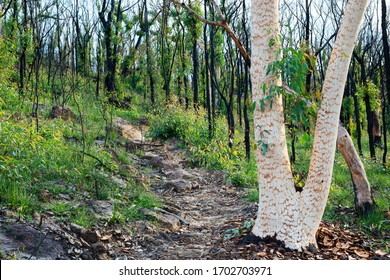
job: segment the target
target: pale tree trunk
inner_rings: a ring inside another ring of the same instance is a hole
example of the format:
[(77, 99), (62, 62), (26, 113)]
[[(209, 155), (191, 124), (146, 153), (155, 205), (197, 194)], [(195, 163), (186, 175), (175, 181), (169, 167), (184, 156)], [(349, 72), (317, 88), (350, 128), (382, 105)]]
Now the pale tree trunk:
[(355, 195), (355, 208), (359, 214), (368, 214), (376, 206), (373, 199), (370, 185), (368, 181), (364, 167), (354, 146), (351, 138), (346, 129), (339, 123), (338, 130), (337, 143), (337, 147), (339, 151), (343, 156), (346, 161), (350, 171), (352, 179), (353, 187)]
[[(279, 240), (283, 241), (288, 248), (301, 250), (316, 244), (315, 235), (323, 215), (329, 191), (332, 175), (337, 136), (338, 122), (344, 88), (351, 56), (358, 32), (368, 0), (349, 0), (329, 64), (322, 92), (323, 99), (318, 114), (313, 150), (308, 178), (305, 186), (301, 192), (297, 191), (294, 186), (287, 149), (281, 96), (274, 97), (272, 105), (267, 101), (262, 111), (258, 103), (269, 95), (270, 86), (280, 84), (280, 78), (266, 74), (267, 66), (277, 59), (275, 52), (279, 45), (277, 40), (279, 33), (279, 0), (265, 1), (252, 1), (252, 68), (253, 98), (257, 105), (255, 111), (255, 140), (260, 144), (256, 152), (258, 168), (260, 200), (258, 214), (253, 230), (254, 234), (260, 237), (274, 236)], [(266, 92), (262, 90), (266, 84)], [(276, 38), (276, 44), (272, 43)]]
[(315, 234), (321, 221), (328, 197), (332, 176), (338, 129), (339, 118), (343, 94), (353, 50), (363, 18), (364, 13), (368, 4), (369, 0), (352, 0), (348, 2), (331, 56), (322, 91), (322, 97), (321, 106), (318, 112), (313, 149), (308, 178), (303, 193), (303, 225), (309, 238), (314, 241)]
[[(277, 59), (276, 50), (281, 46), (277, 43), (272, 47), (271, 41), (275, 41), (279, 35), (279, 1), (252, 1), (252, 65), (251, 70), (253, 90), (253, 101), (257, 104), (254, 114), (255, 130), (255, 141), (263, 143), (256, 149), (256, 157), (258, 168), (258, 174), (260, 198), (257, 218), (253, 230), (254, 234), (261, 237), (274, 236), (285, 242), (287, 246), (295, 248), (304, 246), (307, 242), (300, 244), (300, 240), (295, 240), (301, 227), (299, 223), (299, 196), (294, 187), (286, 141), (286, 135), (284, 123), (282, 96), (274, 97), (272, 109), (267, 101), (262, 111), (259, 105), (260, 101), (264, 99), (269, 95), (268, 91), (271, 85), (281, 84), (280, 77), (266, 75), (268, 65)], [(268, 146), (264, 154), (263, 144)], [(264, 93), (263, 89), (264, 83), (267, 89)]]

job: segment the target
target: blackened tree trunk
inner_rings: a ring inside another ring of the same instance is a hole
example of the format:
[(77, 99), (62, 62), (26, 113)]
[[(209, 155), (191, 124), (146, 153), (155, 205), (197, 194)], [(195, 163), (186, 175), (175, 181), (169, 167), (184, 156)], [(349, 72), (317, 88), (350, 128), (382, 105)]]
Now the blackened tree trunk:
[[(364, 98), (365, 107), (366, 111), (367, 123), (367, 131), (369, 138), (369, 144), (370, 156), (373, 160), (374, 159), (376, 158), (375, 151), (375, 144), (373, 132), (373, 125), (374, 127), (373, 118), (373, 111), (371, 107), (370, 96), (368, 93), (365, 93)], [(361, 69), (361, 79), (363, 83), (364, 87), (368, 88), (367, 87), (367, 82), (366, 67), (364, 57), (365, 53), (364, 53), (360, 56), (358, 55), (356, 51), (355, 50), (353, 54), (356, 60), (360, 65)]]
[(242, 114), (243, 108), (242, 104), (243, 92), (243, 69), (242, 71), (243, 66), (242, 61), (242, 57), (241, 57), (238, 52), (237, 72), (237, 111), (239, 123), (239, 124), (241, 128), (243, 123), (242, 118)]
[(28, 11), (27, 0), (22, 0), (23, 17), (22, 26), (21, 32), (23, 33), (22, 35), (21, 46), (21, 50), (19, 58), (19, 89), (20, 95), (23, 99), (24, 95), (25, 82), (26, 70), (26, 58), (27, 48), (28, 42), (27, 44), (28, 22)]
[(310, 59), (311, 56), (310, 51), (310, 6), (312, 1), (306, 0), (305, 1), (305, 31), (304, 46), (306, 50), (305, 51), (307, 55), (306, 60), (307, 58), (307, 64), (309, 67), (309, 71), (307, 72), (306, 79), (306, 84), (305, 89), (306, 87), (306, 92), (310, 93), (312, 74), (314, 69), (313, 68)]
[(96, 54), (97, 52), (97, 67), (96, 72), (97, 70), (96, 88), (95, 92), (96, 98), (98, 98), (100, 94), (100, 89), (101, 75), (103, 62), (102, 57), (102, 49), (100, 35), (100, 31), (98, 35), (97, 49)]
[(363, 154), (362, 149), (362, 145), (361, 140), (362, 136), (360, 118), (359, 102), (358, 100), (356, 83), (353, 75), (354, 71), (355, 65), (354, 61), (352, 61), (352, 65), (350, 70), (349, 73), (349, 77), (351, 88), (354, 106), (354, 112), (356, 128), (357, 138), (357, 143), (359, 155), (362, 156)]
[[(103, 30), (106, 55), (105, 62), (105, 73), (104, 86), (106, 91), (112, 94), (115, 90), (115, 78), (116, 72), (117, 56), (113, 49), (116, 49), (117, 44), (113, 38), (113, 30), (114, 24), (113, 20), (115, 9), (115, 0), (111, 0), (110, 4), (110, 8), (108, 11), (108, 4), (107, 0), (104, 0), (102, 6), (101, 10), (99, 13), (99, 18), (102, 24)], [(120, 11), (121, 0), (118, 4), (118, 11)], [(107, 12), (107, 18), (104, 16)], [(119, 20), (117, 17), (117, 21)]]
[[(244, 124), (245, 130), (244, 135), (245, 143), (246, 155), (248, 162), (250, 159), (251, 152), (250, 131), (250, 123), (248, 113), (248, 106), (250, 102), (249, 91), (250, 93), (250, 87), (251, 83), (249, 70), (250, 66), (246, 63), (245, 62), (244, 71), (244, 105), (243, 109), (244, 119)], [(244, 30), (245, 40), (245, 47), (248, 52), (249, 52), (249, 40), (250, 40), (247, 27), (246, 8), (246, 3), (247, 2), (243, 1), (243, 7), (242, 26)]]
[(193, 101), (194, 109), (197, 110), (199, 109), (199, 59), (198, 48), (196, 38), (194, 38), (193, 46), (192, 50), (193, 70), (192, 82), (193, 90)]
[[(209, 72), (212, 77), (216, 80), (217, 79), (216, 75), (215, 66), (215, 55), (216, 57), (215, 48), (215, 32), (216, 30), (214, 26), (211, 26), (210, 31), (210, 53), (209, 60), (210, 58), (209, 67), (210, 67)], [(216, 106), (216, 86), (217, 80), (216, 82), (211, 84), (211, 101), (212, 121), (212, 133), (213, 135), (215, 130), (215, 126)]]
[(149, 80), (150, 94), (150, 100), (153, 107), (155, 103), (155, 84), (154, 86), (155, 81), (154, 80), (152, 67), (151, 56), (150, 35), (149, 28), (148, 11), (147, 0), (144, 0), (144, 27), (145, 31), (146, 47), (146, 52), (147, 72)]
[[(213, 134), (212, 117), (211, 103), (210, 82), (209, 60), (208, 36), (207, 31), (208, 31), (208, 27), (206, 24), (204, 27), (204, 48), (205, 70), (205, 97), (207, 110), (208, 120), (208, 126), (209, 138), (211, 139)], [(206, 19), (207, 17), (207, 0), (204, 3), (204, 13)]]
[(385, 64), (385, 71), (384, 71), (386, 83), (387, 99), (389, 102), (390, 100), (390, 51), (388, 35), (387, 28), (387, 13), (386, 0), (382, 0), (382, 21), (381, 25), (382, 29), (383, 52)]
[(380, 74), (381, 88), (382, 108), (382, 119), (383, 123), (382, 127), (383, 139), (383, 148), (382, 163), (384, 168), (386, 168), (387, 158), (388, 149), (387, 144), (387, 104), (385, 90), (384, 73), (382, 65), (380, 65)]

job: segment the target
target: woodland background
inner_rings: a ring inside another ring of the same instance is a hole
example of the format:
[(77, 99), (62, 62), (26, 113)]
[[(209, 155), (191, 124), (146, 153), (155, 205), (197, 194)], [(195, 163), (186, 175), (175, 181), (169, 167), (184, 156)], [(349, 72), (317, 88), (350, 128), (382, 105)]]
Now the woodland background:
[[(1, 0), (0, 5), (0, 201), (3, 211), (21, 220), (41, 222), (48, 216), (57, 223), (71, 223), (88, 229), (96, 227), (99, 223), (84, 198), (110, 202), (113, 210), (106, 222), (115, 226), (151, 218), (144, 210), (159, 208), (165, 203), (155, 191), (151, 177), (153, 165), (144, 167), (147, 172), (142, 175), (133, 157), (146, 157), (145, 145), (158, 145), (166, 139), (178, 139), (180, 149), (185, 149), (188, 166), (224, 171), (222, 185), (237, 191), (246, 202), (258, 202), (257, 169), (252, 150), (263, 148), (253, 141), (253, 105), (251, 99), (250, 66), (225, 30), (216, 24), (205, 24), (185, 10), (167, 0), (154, 1), (112, 0), (84, 1), (72, 0)], [(389, 109), (390, 98), (389, 1), (371, 1), (354, 52), (345, 89), (340, 121), (352, 137), (370, 182), (376, 207), (369, 213), (360, 216), (354, 209), (354, 192), (348, 167), (341, 155), (337, 154), (330, 196), (324, 218), (327, 222), (352, 228), (376, 238), (373, 244), (388, 252), (390, 220)], [(283, 81), (294, 93), (284, 97), (286, 125), (296, 188), (302, 187), (306, 178), (315, 119), (325, 73), (346, 1), (286, 1), (281, 1), (283, 58), (276, 67), (281, 70)], [(250, 1), (221, 1), (216, 3), (234, 34), (250, 55)], [(188, 7), (208, 21), (219, 23), (221, 18), (213, 1), (186, 1)], [(123, 131), (123, 125), (131, 125), (142, 137), (128, 139)], [(234, 237), (251, 226), (243, 222), (226, 233)]]

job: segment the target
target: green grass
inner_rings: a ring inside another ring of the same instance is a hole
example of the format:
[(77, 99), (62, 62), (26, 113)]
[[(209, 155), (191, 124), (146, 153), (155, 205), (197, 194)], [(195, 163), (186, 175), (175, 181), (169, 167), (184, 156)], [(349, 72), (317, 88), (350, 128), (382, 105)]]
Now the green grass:
[[(82, 206), (86, 193), (89, 199), (103, 200), (120, 199), (124, 202), (118, 206), (119, 212), (127, 220), (141, 218), (140, 209), (160, 205), (158, 199), (152, 195), (146, 187), (140, 187), (129, 179), (135, 174), (130, 174), (124, 165), (132, 166), (133, 162), (123, 147), (116, 146), (118, 135), (113, 131), (107, 132), (106, 127), (115, 116), (119, 115), (129, 120), (133, 120), (144, 114), (142, 110), (118, 110), (103, 101), (104, 96), (97, 100), (94, 96), (93, 92), (87, 93), (86, 81), (80, 79), (73, 96), (68, 100), (66, 106), (71, 108), (82, 121), (73, 122), (47, 118), (50, 110), (49, 105), (39, 112), (39, 131), (37, 132), (35, 119), (30, 116), (32, 103), (28, 100), (22, 101), (13, 85), (0, 82), (0, 205), (5, 206), (15, 211), (23, 218), (31, 219), (32, 212), (41, 212), (50, 211), (64, 221), (72, 222), (84, 226), (91, 226), (98, 221), (88, 207)], [(120, 175), (130, 181), (125, 189), (119, 186), (110, 176)], [(40, 104), (51, 104), (51, 94), (42, 89)], [(116, 154), (115, 158), (108, 149), (95, 144), (95, 139), (107, 139), (107, 144)], [(72, 198), (71, 202), (56, 199), (59, 194), (69, 194)], [(49, 192), (51, 196), (50, 201), (42, 201), (41, 194), (43, 190)]]
[(53, 203), (49, 209), (54, 213), (57, 215), (63, 215), (68, 213), (73, 209), (73, 205), (71, 203), (64, 201), (60, 200)]
[(208, 124), (205, 112), (202, 110), (195, 112), (191, 109), (186, 111), (178, 107), (171, 106), (162, 110), (152, 119), (152, 123), (149, 132), (149, 136), (154, 139), (162, 139), (177, 138), (182, 140), (189, 150), (189, 154), (193, 164), (196, 164), (204, 166), (211, 170), (226, 170), (228, 175), (226, 179), (235, 186), (255, 187), (257, 184), (257, 169), (253, 156), (248, 163), (245, 156), (244, 135), (237, 128), (233, 148), (228, 147), (228, 132), (225, 118), (221, 116), (216, 119), (214, 134), (212, 138), (209, 137)]

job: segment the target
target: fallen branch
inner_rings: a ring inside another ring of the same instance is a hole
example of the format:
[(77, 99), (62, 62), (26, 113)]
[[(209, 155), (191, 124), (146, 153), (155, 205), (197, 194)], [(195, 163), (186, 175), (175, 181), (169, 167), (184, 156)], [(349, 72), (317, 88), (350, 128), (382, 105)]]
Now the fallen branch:
[(161, 212), (161, 213), (173, 216), (176, 218), (185, 225), (190, 225), (190, 223), (189, 222), (185, 220), (181, 217), (175, 214), (162, 209), (157, 207), (155, 207), (154, 210), (157, 211)]

